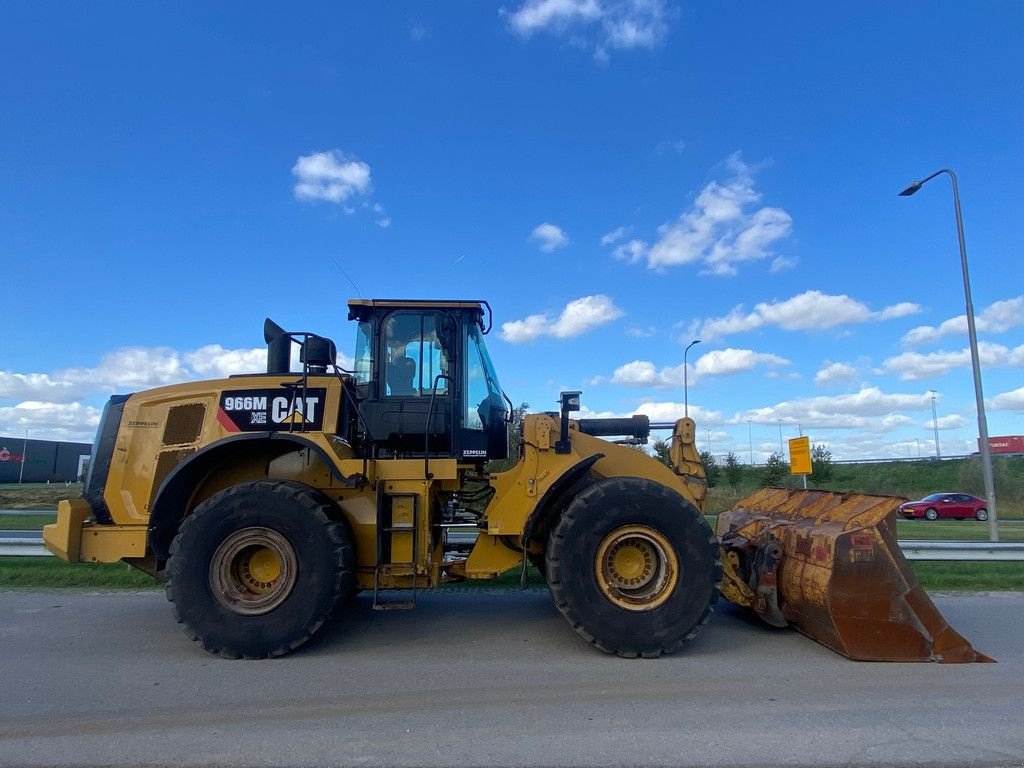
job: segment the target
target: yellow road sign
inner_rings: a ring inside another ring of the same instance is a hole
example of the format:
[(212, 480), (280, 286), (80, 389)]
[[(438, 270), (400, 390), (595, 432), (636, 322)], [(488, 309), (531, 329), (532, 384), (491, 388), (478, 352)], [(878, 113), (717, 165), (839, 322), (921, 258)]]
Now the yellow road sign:
[(812, 470), (810, 443), (809, 436), (789, 439), (790, 467), (791, 474), (810, 474)]

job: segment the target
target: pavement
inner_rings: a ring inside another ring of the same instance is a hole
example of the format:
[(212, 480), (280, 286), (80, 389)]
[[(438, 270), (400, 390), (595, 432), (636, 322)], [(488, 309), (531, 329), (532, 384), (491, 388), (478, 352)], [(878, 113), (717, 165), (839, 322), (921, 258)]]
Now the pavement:
[(354, 765), (436, 766), (546, 765), (655, 766), (1020, 766), (1024, 761), (1021, 696), (1024, 691), (1024, 593), (938, 595), (934, 601), (955, 628), (1000, 663), (964, 665), (865, 663), (848, 661), (789, 629), (775, 630), (725, 604), (680, 655), (654, 660), (625, 660), (601, 654), (574, 634), (543, 591), (451, 590), (422, 594), (416, 611), (374, 612), (363, 595), (299, 652), (280, 660), (229, 661), (209, 656), (180, 631), (161, 592), (11, 591), (0, 592), (0, 645), (4, 650), (0, 728), (0, 766), (309, 766)]

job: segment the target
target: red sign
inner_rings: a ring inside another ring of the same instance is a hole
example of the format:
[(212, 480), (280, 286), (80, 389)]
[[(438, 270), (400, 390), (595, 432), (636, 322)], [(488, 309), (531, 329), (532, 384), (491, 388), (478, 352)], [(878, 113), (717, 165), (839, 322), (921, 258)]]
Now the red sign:
[(0, 449), (0, 462), (7, 462), (22, 463), (24, 460), (24, 456), (12, 454), (5, 448)]
[(1009, 454), (1024, 453), (1024, 436), (1017, 435), (1005, 436), (994, 437), (990, 436), (988, 440), (990, 453)]

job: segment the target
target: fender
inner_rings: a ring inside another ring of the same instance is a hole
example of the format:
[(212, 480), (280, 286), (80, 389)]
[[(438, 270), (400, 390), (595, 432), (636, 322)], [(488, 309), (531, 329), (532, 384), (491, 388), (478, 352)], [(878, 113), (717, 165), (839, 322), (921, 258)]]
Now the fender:
[(541, 531), (550, 527), (548, 524), (564, 493), (570, 489), (576, 482), (584, 477), (594, 464), (604, 457), (604, 453), (597, 453), (582, 460), (571, 467), (547, 490), (537, 504), (524, 526), (522, 537), (522, 543), (525, 548), (535, 531)]
[(170, 546), (184, 515), (184, 509), (194, 490), (211, 470), (227, 458), (240, 452), (246, 455), (266, 454), (271, 459), (299, 449), (310, 449), (320, 457), (337, 481), (346, 487), (357, 487), (366, 481), (362, 475), (343, 476), (334, 461), (322, 447), (295, 433), (283, 432), (259, 432), (234, 435), (209, 444), (175, 467), (162, 482), (151, 506), (148, 530), (149, 546), (159, 560), (168, 559)]

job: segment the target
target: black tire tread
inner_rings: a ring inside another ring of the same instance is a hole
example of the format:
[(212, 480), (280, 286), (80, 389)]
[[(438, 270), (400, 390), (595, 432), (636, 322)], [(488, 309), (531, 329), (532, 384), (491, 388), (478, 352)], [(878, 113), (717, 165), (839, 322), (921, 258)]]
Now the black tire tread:
[[(174, 619), (192, 641), (199, 642), (206, 651), (226, 659), (262, 659), (287, 655), (305, 643), (318, 631), (325, 621), (347, 599), (355, 585), (354, 574), (349, 564), (354, 562), (354, 548), (346, 524), (342, 521), (331, 519), (327, 514), (330, 503), (315, 490), (294, 481), (261, 480), (230, 487), (210, 497), (191, 514), (185, 518), (171, 544), (165, 587), (165, 594), (172, 607)], [(223, 644), (216, 646), (203, 639), (195, 627), (190, 625), (182, 613), (174, 597), (175, 564), (180, 562), (181, 544), (191, 528), (202, 523), (206, 515), (216, 514), (216, 505), (233, 496), (252, 491), (256, 485), (264, 492), (283, 496), (305, 510), (322, 524), (331, 544), (334, 555), (335, 569), (331, 579), (332, 589), (328, 610), (306, 624), (296, 638), (270, 650), (254, 652), (240, 643), (236, 646)]]
[(706, 520), (690, 504), (684, 514), (689, 514), (704, 536), (712, 564), (711, 578), (713, 585), (709, 600), (696, 622), (683, 635), (652, 650), (643, 650), (620, 643), (613, 645), (594, 637), (585, 627), (586, 617), (582, 616), (578, 606), (573, 605), (568, 588), (569, 579), (579, 578), (578, 574), (565, 573), (558, 552), (567, 540), (567, 532), (578, 522), (586, 507), (599, 506), (612, 489), (649, 492), (668, 500), (676, 500), (680, 495), (659, 483), (640, 478), (620, 477), (596, 482), (585, 488), (563, 512), (560, 519), (551, 532), (548, 543), (547, 573), (549, 590), (555, 605), (568, 621), (573, 630), (589, 643), (602, 651), (625, 658), (653, 658), (677, 652), (698, 633), (699, 627), (708, 623), (719, 597), (722, 572), (718, 542)]

